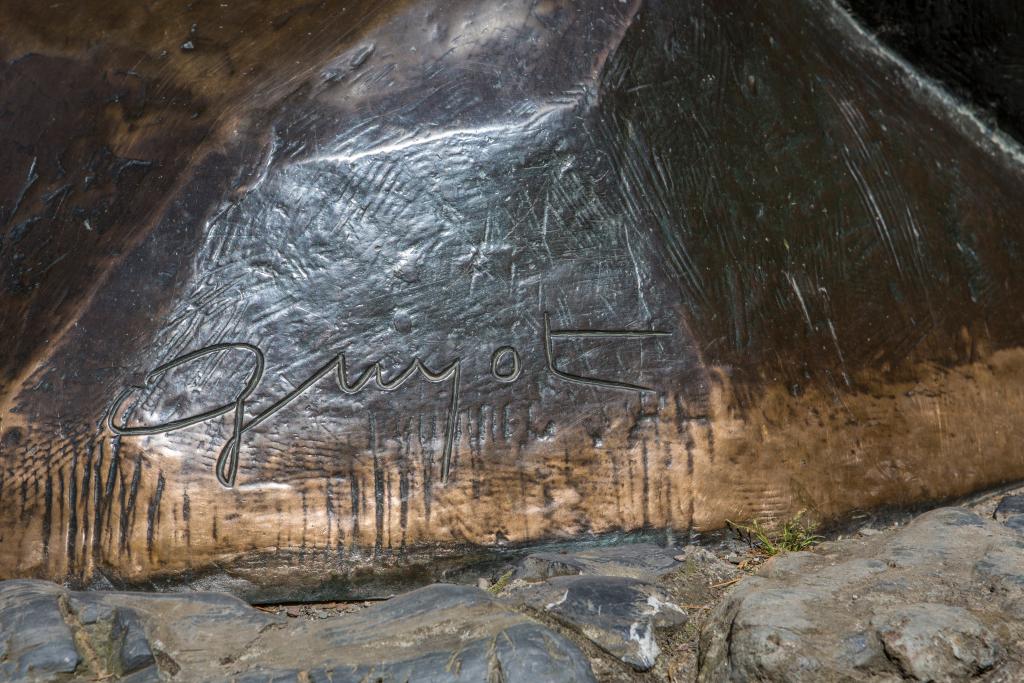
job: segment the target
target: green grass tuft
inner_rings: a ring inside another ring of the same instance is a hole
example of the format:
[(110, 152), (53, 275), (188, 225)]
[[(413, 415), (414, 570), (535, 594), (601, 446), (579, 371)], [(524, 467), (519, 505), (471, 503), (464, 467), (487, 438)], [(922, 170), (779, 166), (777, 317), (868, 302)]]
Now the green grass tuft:
[(514, 570), (509, 570), (504, 574), (490, 587), (486, 590), (495, 595), (499, 594), (509, 583), (514, 573)]
[(738, 533), (753, 549), (762, 554), (769, 557), (777, 555), (783, 552), (793, 552), (807, 550), (822, 541), (824, 537), (813, 534), (818, 526), (804, 519), (805, 511), (801, 511), (788, 521), (777, 531), (769, 531), (756, 520), (749, 525), (742, 525), (726, 520), (728, 525)]

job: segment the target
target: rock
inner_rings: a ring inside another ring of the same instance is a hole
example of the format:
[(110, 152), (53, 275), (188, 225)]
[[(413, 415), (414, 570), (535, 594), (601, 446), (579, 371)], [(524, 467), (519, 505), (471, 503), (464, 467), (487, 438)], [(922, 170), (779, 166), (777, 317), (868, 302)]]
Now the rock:
[(111, 633), (111, 639), (116, 648), (118, 664), (121, 673), (132, 673), (153, 665), (155, 661), (144, 631), (137, 615), (131, 610), (120, 608), (115, 611), (113, 626)]
[(999, 503), (993, 514), (993, 518), (1001, 522), (1008, 523), (1015, 517), (1024, 516), (1024, 494), (1018, 495), (1005, 496)]
[(102, 602), (103, 593), (95, 593), (88, 592), (72, 594), (67, 600), (69, 608), (82, 626), (92, 626), (99, 622), (112, 620), (115, 608), (108, 604)]
[(901, 672), (913, 680), (926, 681), (952, 681), (970, 678), (993, 668), (998, 650), (994, 635), (967, 610), (946, 605), (926, 603), (893, 607), (879, 611), (871, 621), (880, 638), (887, 657), (897, 663)]
[(1006, 613), (1024, 621), (1024, 569), (1021, 556), (1021, 540), (1015, 544), (992, 549), (974, 564), (974, 573), (983, 583), (984, 589), (988, 591), (992, 600)]
[(749, 544), (731, 536), (729, 536), (718, 541), (714, 546), (716, 550), (722, 557), (734, 556), (742, 556), (748, 554), (751, 548)]
[(584, 576), (559, 576), (542, 583), (531, 584), (513, 589), (505, 600), (546, 613), (578, 631), (603, 650), (629, 664), (639, 671), (650, 670), (661, 650), (655, 639), (655, 628), (680, 625), (686, 621), (686, 614), (653, 585), (632, 578), (617, 576)]
[(123, 676), (116, 679), (121, 683), (160, 683), (163, 679), (158, 670), (154, 665), (146, 668), (129, 675)]
[(81, 659), (75, 647), (73, 632), (64, 619), (59, 600), (63, 593), (59, 587), (48, 583), (29, 581), (0, 582), (0, 679), (7, 681), (29, 680), (40, 681), (59, 680), (62, 675), (74, 672)]
[(705, 574), (709, 572), (715, 576), (720, 576), (722, 571), (728, 574), (734, 573), (735, 569), (712, 552), (703, 547), (694, 545), (684, 547), (681, 553), (674, 557), (680, 563), (675, 569), (690, 573), (698, 571)]
[(1005, 525), (1010, 528), (1019, 533), (1024, 534), (1024, 515), (1014, 515), (1006, 520)]
[(620, 576), (651, 582), (679, 568), (681, 562), (675, 557), (677, 550), (650, 544), (624, 544), (616, 546), (608, 546), (572, 553), (545, 552), (532, 554), (523, 559), (516, 568), (514, 578), (529, 581), (536, 581), (558, 576), (585, 575)]
[(717, 599), (717, 593), (714, 587), (734, 579), (739, 571), (737, 566), (718, 557), (707, 549), (697, 546), (687, 546), (679, 556), (683, 560), (677, 571), (663, 578), (659, 585), (667, 588), (676, 599), (677, 604), (684, 607), (703, 607), (711, 604)]
[(466, 586), (432, 585), (352, 614), (305, 621), (261, 612), (230, 596), (202, 593), (156, 595), (136, 593), (77, 593), (40, 581), (0, 582), (0, 675), (6, 681), (83, 680), (115, 676), (136, 683), (172, 678), (179, 681), (407, 681), (594, 681), (589, 663), (575, 645), (541, 624), (508, 608), (485, 592)]
[(740, 681), (901, 680), (935, 681), (962, 680), (985, 673), (989, 680), (1021, 680), (1024, 674), (1024, 541), (1014, 531), (960, 508), (943, 508), (923, 515), (901, 530), (864, 538), (853, 538), (824, 545), (819, 551), (780, 555), (766, 563), (758, 574), (741, 582), (712, 613), (700, 639), (698, 681)]

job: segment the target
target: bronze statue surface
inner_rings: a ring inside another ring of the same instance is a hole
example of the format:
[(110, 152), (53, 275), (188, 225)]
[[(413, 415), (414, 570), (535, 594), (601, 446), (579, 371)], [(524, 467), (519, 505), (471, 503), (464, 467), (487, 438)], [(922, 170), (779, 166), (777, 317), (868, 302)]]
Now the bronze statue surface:
[(37, 576), (94, 586), (219, 587), (254, 600), (376, 594), (392, 580), (424, 577), (496, 551), (554, 541), (648, 532), (682, 538), (736, 519), (782, 517), (807, 508), (827, 519), (856, 509), (937, 500), (1024, 475), (1024, 352), (1022, 151), (872, 39), (834, 3), (821, 0), (724, 3), (697, 0), (406, 2), (276, 0), (180, 3), (82, 2), (58, 9), (21, 0), (0, 6), (0, 548), (0, 577)]

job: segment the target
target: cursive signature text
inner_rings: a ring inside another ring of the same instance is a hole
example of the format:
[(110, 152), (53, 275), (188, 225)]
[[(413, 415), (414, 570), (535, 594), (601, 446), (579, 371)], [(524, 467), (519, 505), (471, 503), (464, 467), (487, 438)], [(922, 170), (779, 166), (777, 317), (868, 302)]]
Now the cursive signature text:
[[(456, 358), (442, 368), (434, 370), (417, 357), (391, 379), (386, 378), (380, 362), (370, 363), (355, 379), (350, 379), (346, 355), (339, 354), (327, 362), (294, 389), (257, 414), (246, 420), (246, 402), (260, 384), (265, 372), (265, 356), (259, 348), (249, 343), (235, 342), (216, 344), (188, 353), (159, 366), (146, 375), (144, 385), (127, 387), (115, 399), (104, 421), (112, 433), (124, 437), (155, 435), (187, 428), (232, 413), (232, 432), (219, 453), (215, 466), (215, 475), (222, 486), (231, 487), (235, 484), (242, 441), (245, 434), (268, 420), (293, 402), (315, 384), (329, 375), (333, 375), (338, 388), (347, 395), (355, 395), (371, 384), (386, 392), (395, 391), (418, 375), (430, 383), (447, 383), (449, 399), (444, 426), (441, 471), (442, 482), (448, 481), (454, 444), (460, 397), (462, 358)], [(228, 351), (240, 351), (252, 356), (254, 364), (244, 384), (232, 400), (197, 414), (154, 425), (128, 426), (123, 405), (133, 393), (151, 387), (167, 372), (209, 356)], [(672, 333), (653, 330), (551, 330), (549, 314), (543, 313), (543, 340), (547, 370), (556, 378), (571, 383), (631, 392), (650, 392), (654, 389), (636, 384), (575, 374), (557, 368), (553, 343), (559, 339), (613, 338), (634, 339), (668, 336)], [(510, 346), (502, 346), (492, 353), (490, 375), (499, 382), (510, 383), (521, 377), (522, 365), (518, 351)]]

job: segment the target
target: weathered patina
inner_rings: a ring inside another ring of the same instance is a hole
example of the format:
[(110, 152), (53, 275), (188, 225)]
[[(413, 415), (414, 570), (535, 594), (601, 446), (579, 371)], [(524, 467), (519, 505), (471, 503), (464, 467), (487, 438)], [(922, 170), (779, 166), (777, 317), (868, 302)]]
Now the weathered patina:
[(805, 507), (826, 518), (856, 509), (940, 499), (1024, 475), (1024, 306), (1017, 294), (1024, 283), (1024, 171), (1021, 150), (875, 42), (835, 4), (821, 0), (724, 3), (697, 0), (405, 2), (273, 0), (150, 4), (121, 0), (61, 5), (14, 0), (0, 9), (0, 577), (43, 576), (85, 585), (220, 587), (255, 600), (372, 593), (394, 578), (427, 577), (496, 549), (644, 530), (680, 537), (736, 519), (785, 516)]

